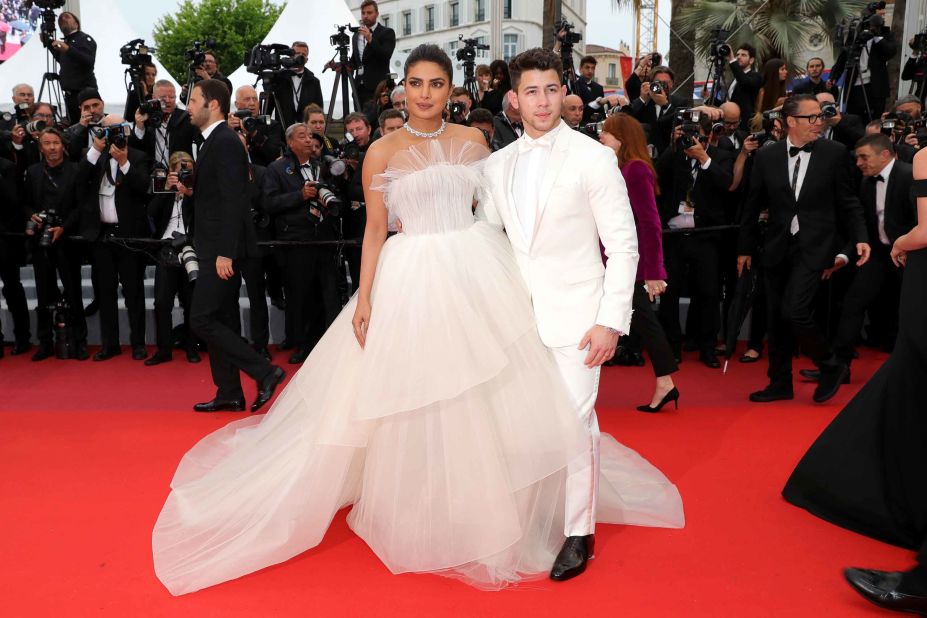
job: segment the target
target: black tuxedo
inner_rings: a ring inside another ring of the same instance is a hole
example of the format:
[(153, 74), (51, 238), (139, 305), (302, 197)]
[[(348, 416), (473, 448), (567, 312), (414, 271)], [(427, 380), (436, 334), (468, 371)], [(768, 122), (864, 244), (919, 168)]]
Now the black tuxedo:
[(493, 141), (496, 145), (495, 150), (501, 149), (517, 140), (520, 136), (513, 124), (504, 112), (500, 112), (493, 117), (494, 130)]
[(822, 135), (823, 136), (843, 144), (851, 154), (851, 164), (855, 166), (855, 159), (852, 155), (857, 143), (865, 134), (865, 127), (860, 117), (853, 114), (843, 114), (839, 123), (833, 127), (828, 137), (826, 130)]
[[(753, 255), (758, 243), (758, 216), (765, 208), (769, 215), (765, 236), (765, 248), (761, 266), (764, 270), (770, 326), (768, 375), (773, 386), (791, 389), (791, 363), (796, 338), (806, 352), (818, 363), (832, 362), (833, 353), (812, 319), (812, 308), (815, 295), (820, 285), (822, 272), (833, 265), (839, 241), (838, 228), (842, 227), (845, 234), (854, 244), (868, 239), (861, 206), (851, 182), (846, 163), (847, 151), (841, 144), (820, 138), (814, 145), (809, 157), (800, 193), (796, 201), (790, 178), (788, 142), (783, 140), (756, 152), (750, 182), (750, 191), (744, 207), (738, 244), (740, 255)], [(790, 231), (792, 218), (798, 216), (799, 232), (793, 236)]]
[[(865, 214), (866, 225), (872, 249), (870, 260), (859, 268), (846, 294), (836, 331), (834, 345), (836, 352), (847, 365), (852, 361), (854, 344), (863, 325), (865, 312), (878, 303), (882, 319), (870, 321), (883, 327), (889, 343), (894, 340), (897, 329), (897, 320), (902, 270), (894, 265), (890, 256), (891, 247), (897, 238), (909, 232), (917, 223), (916, 203), (912, 190), (912, 165), (896, 160), (890, 173), (885, 175), (884, 232), (890, 242), (886, 245), (880, 238), (877, 208), (877, 182), (870, 178), (863, 178), (859, 191)], [(843, 251), (849, 257), (854, 256), (853, 247), (848, 245)]]
[[(730, 75), (724, 75), (721, 80), (720, 89), (716, 94), (716, 103), (731, 101), (739, 106), (741, 113), (741, 128), (747, 130), (749, 121), (755, 113), (756, 102), (759, 91), (762, 86), (762, 77), (758, 71), (754, 69), (746, 72), (735, 59), (729, 63)], [(732, 80), (736, 82), (733, 92), (729, 93), (728, 90)]]
[(371, 41), (367, 42), (361, 56), (358, 46), (359, 33), (355, 32), (352, 37), (352, 54), (350, 58), (350, 64), (354, 68), (361, 108), (371, 99), (378, 83), (386, 79), (390, 72), (389, 63), (396, 44), (395, 31), (378, 23), (372, 33)]
[(648, 135), (648, 142), (654, 145), (657, 150), (658, 154), (666, 151), (670, 145), (674, 118), (677, 111), (684, 107), (684, 101), (670, 94), (667, 105), (662, 107), (658, 115), (656, 104), (651, 97), (645, 104), (639, 96), (630, 103), (629, 113), (642, 124)]
[[(27, 303), (24, 288), (21, 282), (20, 266), (23, 262), (23, 244), (20, 238), (0, 237), (0, 280), (3, 284), (3, 294), (13, 318), (16, 343), (27, 344), (30, 339), (30, 324)], [(18, 198), (17, 175), (16, 164), (5, 159), (0, 159), (0, 232), (15, 232), (20, 233), (24, 230), (27, 214), (23, 209)]]
[(591, 115), (597, 111), (589, 107), (589, 103), (598, 99), (604, 96), (604, 89), (602, 85), (594, 81), (587, 82), (584, 77), (578, 77), (573, 84), (573, 92), (579, 96), (583, 101), (583, 118), (582, 122), (588, 122)]
[(925, 76), (927, 76), (927, 59), (923, 59), (916, 56), (911, 56), (905, 63), (901, 76), (901, 80), (912, 81), (916, 83), (914, 94), (923, 102), (927, 93), (927, 89), (924, 88), (925, 82)]
[(285, 128), (297, 122), (302, 122), (304, 108), (313, 102), (323, 108), (323, 96), (319, 79), (309, 69), (304, 69), (300, 79), (298, 103), (297, 105), (293, 81), (293, 73), (282, 73), (275, 76), (272, 87), (275, 116)]
[(796, 83), (792, 87), (792, 94), (811, 94), (816, 95), (822, 93), (829, 93), (833, 95), (835, 99), (839, 99), (839, 89), (836, 85), (831, 88), (827, 87), (826, 80), (822, 79), (817, 83), (814, 83), (809, 77)]
[[(269, 342), (269, 313), (267, 301), (267, 288), (272, 288), (273, 295), (280, 296), (279, 291), (281, 284), (279, 270), (273, 255), (259, 246), (259, 256), (242, 258), (239, 262), (241, 274), (245, 284), (249, 300), (249, 315), (250, 337), (254, 345), (259, 348), (266, 348)], [(250, 165), (249, 201), (257, 242), (273, 241), (272, 223), (264, 212), (263, 203), (264, 199), (263, 190), (266, 168), (258, 165)], [(259, 227), (258, 221), (263, 215), (264, 219)]]
[(145, 127), (143, 138), (138, 138), (134, 127), (129, 139), (129, 145), (145, 152), (153, 165), (161, 163), (163, 167), (167, 168), (170, 156), (176, 152), (185, 152), (193, 156), (193, 143), (199, 143), (200, 139), (198, 133), (191, 123), (189, 115), (185, 110), (176, 109), (171, 113), (166, 126), (166, 133), (167, 153), (159, 152), (159, 148), (156, 133), (164, 130), (164, 125), (160, 128)]
[[(240, 267), (234, 262), (244, 257), (257, 257), (259, 253), (250, 212), (250, 179), (248, 158), (236, 133), (221, 121), (213, 129), (200, 149), (195, 171), (194, 192), (196, 203), (193, 222), (194, 240), (201, 268), (194, 289), (190, 320), (192, 330), (208, 344), (212, 376), (217, 388), (216, 397), (221, 400), (244, 400), (238, 370), (244, 371), (255, 380), (265, 379), (273, 370), (271, 364), (249, 346), (241, 336), (239, 298), (241, 283)], [(234, 274), (227, 279), (219, 278), (216, 267), (217, 256), (233, 260)]]
[[(890, 95), (887, 63), (897, 52), (897, 44), (890, 32), (877, 42), (871, 43), (867, 68), (869, 72), (870, 79), (865, 89), (856, 84), (862, 67), (858, 67), (852, 76), (853, 84), (845, 83), (843, 88), (849, 88), (847, 106), (847, 111), (862, 116), (867, 122), (880, 116), (884, 110), (886, 100)], [(847, 52), (842, 52), (833, 66), (830, 78), (835, 82), (842, 76), (847, 62)], [(868, 99), (869, 112), (865, 106)]]
[(251, 161), (256, 165), (266, 167), (279, 158), (284, 151), (284, 128), (278, 120), (272, 120), (270, 125), (261, 125), (254, 134), (247, 136), (248, 150)]
[[(185, 270), (175, 259), (162, 255), (163, 259), (158, 261), (155, 274), (154, 303), (157, 347), (160, 353), (171, 354), (173, 345), (172, 315), (175, 302), (175, 297), (179, 298), (183, 310), (185, 327), (189, 327), (193, 285), (189, 280)], [(153, 196), (148, 205), (148, 213), (151, 220), (155, 238), (163, 238), (174, 212), (175, 204), (175, 194), (160, 193)], [(189, 237), (195, 209), (193, 196), (183, 198), (180, 208), (181, 221)], [(188, 349), (193, 346), (189, 334), (185, 337)], [(161, 254), (166, 254), (171, 251), (165, 246)]]
[[(149, 181), (149, 159), (143, 152), (129, 147), (128, 154), (129, 171), (125, 173), (118, 169), (113, 178), (110, 154), (106, 151), (100, 155), (96, 163), (92, 165), (85, 156), (79, 164), (79, 182), (82, 205), (80, 227), (81, 235), (91, 242), (90, 251), (99, 309), (101, 338), (104, 350), (115, 348), (119, 345), (118, 300), (118, 287), (121, 283), (129, 320), (131, 346), (136, 347), (145, 345), (145, 307), (142, 263), (138, 253), (113, 242), (112, 238), (146, 238), (151, 235), (146, 209), (146, 204)], [(118, 224), (101, 222), (101, 191), (105, 185), (104, 180), (115, 185), (114, 198)]]

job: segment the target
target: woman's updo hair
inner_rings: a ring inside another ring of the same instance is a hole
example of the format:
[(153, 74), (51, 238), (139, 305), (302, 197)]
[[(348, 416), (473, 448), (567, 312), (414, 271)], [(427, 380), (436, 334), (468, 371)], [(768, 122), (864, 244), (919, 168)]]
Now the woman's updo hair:
[(405, 76), (407, 76), (411, 67), (420, 62), (430, 62), (438, 65), (447, 76), (449, 81), (453, 81), (453, 65), (451, 60), (447, 54), (438, 46), (434, 44), (421, 44), (412, 50), (405, 62), (404, 69)]

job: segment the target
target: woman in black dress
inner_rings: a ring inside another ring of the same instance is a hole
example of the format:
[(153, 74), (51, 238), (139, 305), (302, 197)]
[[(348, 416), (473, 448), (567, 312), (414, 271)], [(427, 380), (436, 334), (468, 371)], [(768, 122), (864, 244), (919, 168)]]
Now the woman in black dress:
[(927, 376), (927, 196), (927, 151), (921, 151), (914, 159), (914, 190), (917, 197), (918, 224), (912, 231), (898, 238), (892, 249), (892, 259), (904, 269), (899, 316), (899, 333), (893, 354), (816, 440), (793, 472), (782, 493), (787, 500), (828, 521), (879, 540), (918, 551), (919, 566), (903, 574), (848, 568), (845, 574), (851, 585), (868, 599), (886, 608), (927, 613), (927, 398), (923, 397)]

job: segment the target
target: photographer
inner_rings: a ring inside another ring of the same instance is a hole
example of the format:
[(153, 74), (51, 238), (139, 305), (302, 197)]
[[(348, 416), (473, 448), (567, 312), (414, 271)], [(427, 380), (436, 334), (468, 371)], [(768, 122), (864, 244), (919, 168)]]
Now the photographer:
[(378, 122), (379, 130), (381, 137), (403, 128), (405, 120), (402, 114), (396, 110), (392, 109), (388, 109), (381, 113)]
[(66, 237), (77, 233), (80, 221), (80, 209), (77, 195), (79, 166), (66, 158), (63, 133), (56, 128), (48, 128), (41, 133), (38, 144), (44, 161), (31, 165), (26, 172), (23, 205), (34, 224), (31, 235), (37, 299), (37, 333), (39, 345), (31, 360), (40, 361), (55, 355), (52, 310), (59, 296), (58, 277), (64, 289), (63, 297), (68, 307), (67, 320), (72, 333), (73, 358), (85, 361), (89, 356), (87, 349), (87, 326), (82, 303), (80, 252)]
[(661, 65), (662, 57), (659, 53), (654, 52), (641, 56), (634, 70), (625, 82), (625, 94), (629, 100), (635, 100), (640, 96), (641, 92), (642, 83), (649, 80), (652, 70)]
[(364, 0), (360, 5), (361, 23), (352, 36), (352, 54), (349, 62), (355, 69), (355, 77), (361, 109), (372, 99), (376, 85), (387, 78), (389, 72), (389, 63), (395, 48), (396, 36), (393, 30), (378, 23), (379, 12), (377, 3), (373, 0)]
[(494, 136), (495, 128), (491, 112), (485, 108), (479, 107), (470, 112), (469, 123), (471, 127), (480, 129), (483, 133), (486, 140), (487, 147), (494, 151)]
[(570, 129), (577, 129), (582, 123), (583, 116), (585, 107), (581, 98), (575, 94), (566, 95), (563, 100), (561, 117)]
[(6, 114), (0, 120), (0, 150), (3, 156), (11, 160), (15, 160), (12, 146), (16, 128), (20, 125), (23, 119), (32, 117), (35, 105), (33, 88), (27, 84), (18, 84), (12, 88), (13, 113)]
[(379, 116), (384, 110), (392, 108), (390, 97), (390, 92), (389, 81), (385, 80), (378, 84), (375, 90), (373, 98), (363, 107), (363, 111), (367, 117), (370, 125), (374, 127), (377, 123)]
[(510, 104), (509, 97), (503, 97), (502, 102), (502, 110), (496, 114), (493, 119), (494, 129), (494, 150), (499, 150), (512, 143), (522, 136), (524, 129), (519, 110), (514, 107)]
[[(693, 111), (679, 110), (677, 124), (672, 133), (674, 143), (657, 159), (656, 168), (660, 186), (659, 212), (663, 224), (671, 229), (689, 229), (727, 224), (725, 197), (732, 183), (733, 155), (706, 143), (713, 122), (704, 114), (692, 118)], [(679, 297), (687, 283), (692, 302), (689, 311), (697, 311), (698, 321), (695, 331), (686, 333), (698, 347), (701, 361), (708, 367), (717, 368), (720, 364), (715, 354), (715, 344), (720, 327), (719, 307), (721, 298), (720, 259), (722, 239), (719, 232), (670, 234), (665, 237), (664, 252), (669, 284), (660, 304), (659, 314), (674, 353), (679, 358), (682, 340), (679, 318)]]
[(145, 101), (154, 98), (154, 89), (157, 77), (157, 68), (154, 64), (148, 63), (140, 65), (144, 72), (142, 81), (140, 83), (141, 89), (138, 91), (138, 84), (134, 82), (130, 84), (125, 105), (123, 117), (127, 119), (135, 118), (135, 114), (139, 107), (139, 101)]
[(183, 310), (185, 331), (184, 345), (188, 362), (197, 363), (201, 360), (197, 351), (195, 341), (189, 330), (193, 284), (174, 251), (166, 245), (177, 235), (190, 237), (194, 208), (192, 184), (193, 158), (186, 152), (179, 151), (171, 154), (167, 167), (169, 171), (164, 186), (164, 192), (157, 192), (148, 203), (147, 213), (153, 224), (155, 236), (166, 242), (161, 258), (157, 262), (155, 274), (154, 301), (157, 351), (143, 363), (148, 367), (172, 361), (173, 337), (172, 317), (176, 296)]
[(830, 93), (835, 98), (839, 96), (839, 89), (823, 79), (823, 72), (825, 67), (823, 59), (816, 57), (811, 57), (806, 64), (806, 78), (793, 85), (792, 90), (793, 94), (812, 94), (817, 95), (823, 93)]
[[(219, 67), (214, 52), (207, 51), (202, 54), (203, 59), (201, 63), (193, 67), (193, 80), (194, 84), (207, 79), (214, 79), (223, 83), (228, 88), (230, 95), (233, 91), (233, 87), (231, 81), (219, 71)], [(181, 101), (186, 104), (188, 97), (187, 86), (185, 83), (181, 89)], [(206, 45), (213, 45), (214, 41), (210, 41)]]
[(450, 106), (449, 109), (450, 113), (449, 121), (458, 124), (467, 125), (469, 115), (473, 106), (473, 101), (471, 95), (467, 89), (462, 87), (457, 87), (452, 90), (449, 102)]
[(93, 38), (80, 30), (80, 22), (73, 13), (66, 11), (59, 14), (58, 25), (64, 35), (63, 40), (55, 39), (47, 43), (52, 55), (60, 65), (59, 76), (61, 88), (64, 94), (68, 117), (73, 124), (80, 115), (78, 95), (84, 89), (98, 87), (94, 73), (96, 49), (96, 43)]
[(21, 180), (30, 165), (40, 161), (39, 137), (43, 129), (54, 126), (54, 114), (52, 106), (47, 103), (39, 103), (34, 106), (34, 111), (27, 125), (17, 124), (11, 132), (11, 143), (13, 151), (13, 158), (17, 166), (17, 172)]
[[(353, 113), (345, 117), (345, 131), (353, 140), (345, 140), (340, 147), (349, 169), (346, 192), (346, 198), (351, 204), (351, 208), (342, 213), (345, 238), (362, 240), (366, 226), (366, 209), (362, 206), (364, 202), (364, 190), (362, 182), (364, 158), (370, 142), (370, 128), (366, 123), (366, 118), (363, 114)], [(345, 248), (345, 257), (348, 262), (352, 285), (352, 291), (356, 291), (359, 284), (361, 257), (360, 246)]]
[(598, 100), (604, 96), (604, 90), (601, 84), (597, 83), (594, 79), (597, 60), (592, 56), (584, 56), (580, 61), (580, 76), (577, 77), (573, 85), (573, 93), (579, 95), (582, 100), (584, 105), (583, 122), (588, 122), (591, 115), (595, 112), (597, 108), (590, 107), (589, 104)]
[(674, 72), (667, 67), (660, 66), (653, 70), (648, 81), (641, 84), (640, 96), (632, 101), (630, 105), (630, 113), (636, 120), (647, 128), (650, 143), (654, 145), (658, 153), (664, 152), (670, 145), (674, 119), (676, 111), (685, 105), (681, 99), (670, 94), (674, 86)]
[(490, 69), (493, 78), (491, 84), (492, 88), (484, 95), (481, 106), (491, 111), (495, 116), (505, 111), (506, 93), (511, 90), (511, 80), (507, 63), (503, 60), (498, 59), (492, 61), (490, 65)]
[(406, 96), (405, 87), (401, 85), (397, 85), (390, 93), (390, 99), (392, 108), (401, 112), (406, 118), (408, 115), (406, 109)]
[(312, 132), (320, 135), (323, 139), (323, 156), (332, 155), (335, 149), (335, 144), (326, 136), (326, 114), (319, 105), (311, 104), (305, 108), (303, 115), (303, 122), (309, 127)]
[[(260, 121), (260, 111), (258, 94), (252, 86), (246, 85), (238, 88), (235, 92), (235, 107), (237, 111), (228, 115), (228, 126), (233, 129), (244, 134), (247, 140), (249, 154), (252, 162), (265, 167), (280, 157), (283, 150), (282, 128), (278, 121), (268, 118), (264, 121)], [(247, 124), (254, 125), (246, 128)], [(244, 114), (245, 118), (240, 117)]]
[(133, 360), (143, 360), (147, 355), (145, 348), (145, 310), (143, 274), (139, 261), (139, 253), (124, 246), (118, 239), (148, 237), (150, 233), (145, 205), (149, 187), (149, 160), (144, 153), (128, 146), (129, 125), (119, 116), (110, 115), (103, 118), (102, 124), (92, 136), (93, 145), (80, 162), (81, 188), (78, 192), (83, 198), (80, 228), (82, 236), (91, 243), (91, 261), (97, 285), (96, 289), (99, 312), (102, 349), (93, 356), (94, 361), (103, 361), (121, 353), (118, 316), (118, 285), (121, 283), (129, 320)]
[(730, 101), (738, 104), (741, 111), (741, 129), (747, 129), (747, 121), (754, 116), (757, 97), (762, 84), (762, 76), (753, 68), (756, 60), (756, 49), (751, 45), (746, 43), (741, 45), (727, 57), (728, 66), (730, 70), (730, 75), (723, 75), (720, 86), (717, 92), (718, 102)]
[[(860, 27), (865, 29), (856, 35), (861, 39), (865, 37), (851, 85), (844, 85), (844, 89), (849, 87), (846, 111), (861, 117), (867, 122), (879, 117), (883, 113), (889, 93), (889, 81), (887, 63), (897, 52), (897, 44), (884, 26), (884, 19), (878, 15), (874, 15), (861, 23)], [(838, 83), (848, 62), (848, 50), (844, 48), (834, 65), (828, 83)]]
[(153, 165), (165, 169), (169, 169), (169, 161), (173, 154), (178, 152), (191, 153), (194, 142), (200, 141), (186, 111), (178, 109), (176, 105), (176, 89), (169, 80), (160, 80), (154, 84), (153, 91), (154, 98), (160, 105), (159, 117), (153, 119), (143, 110), (136, 109), (134, 120), (134, 129), (129, 141), (129, 145), (146, 153)]
[(865, 130), (861, 119), (857, 116), (849, 114), (842, 114), (836, 104), (834, 95), (828, 92), (822, 92), (815, 97), (821, 106), (824, 117), (822, 121), (824, 126), (821, 137), (837, 141), (844, 145), (851, 154), (859, 139), (863, 137)]
[[(12, 316), (15, 341), (12, 351), (13, 355), (23, 354), (30, 349), (30, 322), (25, 291), (21, 281), (20, 267), (24, 262), (23, 241), (18, 237), (0, 237), (0, 281), (3, 285), (3, 295), (7, 302), (7, 306)], [(22, 233), (26, 222), (23, 209), (18, 199), (17, 175), (15, 163), (0, 158), (0, 232)], [(3, 355), (2, 332), (0, 332), (0, 356)]]
[[(278, 241), (331, 241), (337, 239), (338, 216), (331, 213), (321, 200), (319, 185), (327, 172), (321, 162), (321, 143), (313, 138), (308, 126), (300, 123), (287, 128), (288, 154), (268, 166), (265, 176), (265, 210), (275, 217), (276, 237)], [(293, 364), (303, 362), (341, 309), (338, 299), (333, 246), (295, 246), (289, 245), (281, 248), (284, 276), (284, 286), (287, 300), (286, 315), (289, 342), (298, 348), (288, 361)], [(311, 323), (310, 319), (321, 307), (322, 323)]]
[(273, 79), (272, 86), (274, 105), (273, 113), (283, 127), (288, 127), (303, 117), (304, 109), (311, 103), (323, 107), (323, 97), (319, 79), (309, 70), (305, 68), (305, 63), (308, 59), (308, 44), (301, 41), (296, 41), (291, 46), (297, 57), (301, 57), (304, 62), (287, 70), (276, 72)]
[(921, 33), (909, 41), (909, 45), (913, 52), (912, 56), (908, 58), (904, 65), (901, 75), (901, 80), (914, 82), (913, 93), (923, 104), (927, 95), (927, 63), (927, 49), (919, 49), (927, 40), (927, 33)]
[(78, 163), (82, 158), (85, 150), (92, 147), (93, 143), (89, 130), (91, 125), (97, 125), (104, 117), (104, 103), (98, 91), (94, 88), (87, 88), (80, 92), (78, 98), (80, 113), (79, 120), (66, 129), (65, 134), (69, 159)]

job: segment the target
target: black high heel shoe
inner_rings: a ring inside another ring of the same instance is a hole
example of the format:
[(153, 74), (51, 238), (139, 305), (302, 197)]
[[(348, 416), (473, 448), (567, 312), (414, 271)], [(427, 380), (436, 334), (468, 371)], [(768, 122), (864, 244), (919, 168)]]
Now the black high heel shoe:
[(678, 411), (678, 401), (680, 394), (677, 388), (675, 387), (667, 393), (656, 407), (653, 407), (648, 404), (636, 407), (638, 411), (653, 413), (659, 412), (668, 402), (673, 401), (675, 407)]

